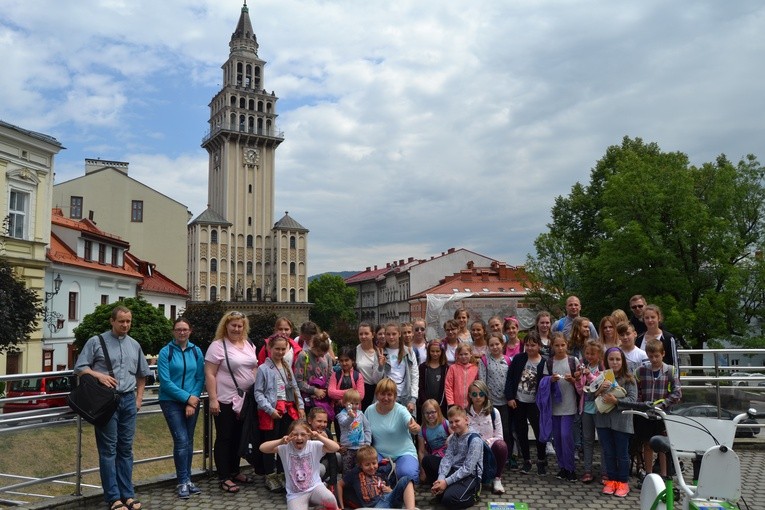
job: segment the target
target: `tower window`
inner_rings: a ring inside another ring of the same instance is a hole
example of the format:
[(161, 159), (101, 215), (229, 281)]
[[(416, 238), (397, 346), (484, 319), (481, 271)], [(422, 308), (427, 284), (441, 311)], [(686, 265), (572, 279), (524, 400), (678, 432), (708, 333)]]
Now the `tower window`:
[(248, 226), (251, 226), (252, 224), (252, 217), (248, 217)]
[(215, 287), (211, 287), (210, 290), (210, 301), (216, 301), (217, 299), (217, 288)]
[(288, 246), (292, 249), (295, 249), (296, 247), (296, 237), (294, 236), (290, 236), (290, 240), (289, 242), (290, 246)]
[(246, 244), (247, 248), (252, 248), (253, 246), (253, 237), (252, 235), (248, 235), (246, 239)]
[(291, 262), (290, 265), (290, 273), (291, 275), (295, 275), (296, 273), (296, 266), (295, 262)]
[(250, 193), (251, 195), (252, 191), (252, 184), (249, 184), (248, 187), (248, 193)]
[(250, 261), (248, 261), (246, 265), (246, 273), (248, 274), (252, 274), (252, 268), (253, 270), (252, 262)]
[(210, 260), (210, 272), (212, 273), (216, 273), (218, 268), (217, 259), (214, 258)]
[(210, 240), (211, 244), (217, 244), (218, 242), (218, 234), (217, 230), (212, 230), (210, 234)]

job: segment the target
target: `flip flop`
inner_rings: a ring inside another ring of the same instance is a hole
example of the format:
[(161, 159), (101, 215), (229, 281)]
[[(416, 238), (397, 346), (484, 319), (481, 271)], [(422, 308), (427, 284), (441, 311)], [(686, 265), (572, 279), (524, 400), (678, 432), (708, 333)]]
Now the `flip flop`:
[(223, 481), (219, 481), (219, 488), (225, 492), (231, 493), (235, 493), (239, 492), (240, 488), (237, 484), (230, 480)]

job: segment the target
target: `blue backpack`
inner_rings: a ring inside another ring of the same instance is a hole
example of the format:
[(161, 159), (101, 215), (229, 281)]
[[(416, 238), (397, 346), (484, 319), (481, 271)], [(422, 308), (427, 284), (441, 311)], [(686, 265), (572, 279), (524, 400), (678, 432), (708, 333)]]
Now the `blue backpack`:
[(495, 457), (491, 449), (482, 439), (478, 433), (472, 433), (468, 440), (468, 448), (475, 437), (479, 439), (483, 447), (483, 472), (481, 478), (481, 482), (484, 484), (488, 484), (492, 482), (496, 476), (497, 469)]

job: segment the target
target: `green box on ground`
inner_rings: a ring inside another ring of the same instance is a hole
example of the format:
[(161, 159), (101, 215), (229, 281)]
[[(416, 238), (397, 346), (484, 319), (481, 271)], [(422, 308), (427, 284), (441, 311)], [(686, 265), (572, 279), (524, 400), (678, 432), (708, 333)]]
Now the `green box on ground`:
[(489, 502), (487, 506), (488, 510), (529, 510), (528, 504), (521, 502)]

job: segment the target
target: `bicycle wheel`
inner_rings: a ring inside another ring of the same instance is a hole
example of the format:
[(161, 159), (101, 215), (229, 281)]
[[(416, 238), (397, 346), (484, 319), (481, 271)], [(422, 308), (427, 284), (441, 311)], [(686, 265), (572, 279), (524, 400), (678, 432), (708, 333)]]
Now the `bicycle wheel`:
[[(665, 489), (665, 483), (661, 476), (654, 473), (647, 475), (643, 481), (640, 496), (640, 510), (666, 510), (666, 505), (663, 500), (663, 493)], [(661, 494), (662, 501), (656, 501)], [(653, 506), (655, 502), (657, 506)]]

